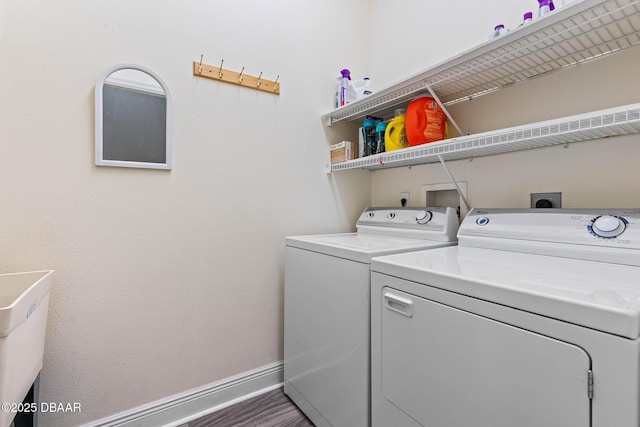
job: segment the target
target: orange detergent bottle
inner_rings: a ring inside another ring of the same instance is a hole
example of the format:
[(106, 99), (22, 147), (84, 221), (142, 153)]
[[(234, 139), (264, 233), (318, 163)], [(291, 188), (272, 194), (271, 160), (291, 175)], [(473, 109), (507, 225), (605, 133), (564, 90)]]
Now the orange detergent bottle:
[(446, 126), (446, 115), (433, 97), (420, 97), (410, 102), (407, 107), (406, 118), (406, 134), (409, 145), (414, 146), (444, 139)]
[(385, 143), (385, 151), (391, 151), (408, 147), (409, 145), (406, 135), (405, 126), (405, 120), (406, 118), (404, 109), (399, 109), (395, 111), (395, 117), (390, 121), (385, 130), (385, 135), (384, 139)]

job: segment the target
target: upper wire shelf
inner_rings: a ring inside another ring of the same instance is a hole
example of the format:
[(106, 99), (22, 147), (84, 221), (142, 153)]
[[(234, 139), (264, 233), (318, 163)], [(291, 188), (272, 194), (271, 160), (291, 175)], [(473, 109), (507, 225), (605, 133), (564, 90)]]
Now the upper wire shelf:
[(335, 164), (327, 165), (331, 172), (350, 169), (379, 169), (439, 162), (441, 157), (444, 160), (453, 160), (483, 156), (555, 145), (640, 133), (640, 104), (632, 104), (615, 108), (577, 115), (494, 131), (458, 137), (399, 150), (392, 151)]
[(392, 116), (394, 110), (417, 96), (428, 94), (429, 86), (445, 105), (449, 105), (483, 95), (537, 76), (582, 63), (640, 44), (640, 0), (582, 0), (560, 9), (495, 39), (482, 44), (453, 58), (353, 103), (321, 116), (328, 126), (340, 121), (355, 121), (371, 115), (387, 118)]

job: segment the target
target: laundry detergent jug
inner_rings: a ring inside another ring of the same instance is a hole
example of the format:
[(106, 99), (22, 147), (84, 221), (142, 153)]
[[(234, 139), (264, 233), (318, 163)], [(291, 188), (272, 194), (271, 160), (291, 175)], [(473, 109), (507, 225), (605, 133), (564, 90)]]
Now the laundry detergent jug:
[(409, 146), (406, 135), (405, 124), (406, 117), (404, 109), (399, 109), (395, 111), (395, 117), (388, 124), (385, 130), (385, 151), (391, 151), (408, 147)]
[(410, 102), (407, 107), (406, 116), (406, 134), (409, 145), (414, 146), (444, 139), (445, 135), (446, 121), (446, 115), (434, 98), (430, 97), (420, 97)]

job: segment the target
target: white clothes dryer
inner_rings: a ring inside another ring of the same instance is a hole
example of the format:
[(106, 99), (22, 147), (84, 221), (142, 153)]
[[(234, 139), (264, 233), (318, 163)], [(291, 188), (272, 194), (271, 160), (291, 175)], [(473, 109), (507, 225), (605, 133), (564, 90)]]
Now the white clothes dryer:
[(285, 246), (284, 391), (316, 426), (351, 427), (368, 427), (370, 422), (370, 259), (375, 256), (455, 245), (459, 222), (455, 210), (448, 208), (368, 208), (359, 216), (356, 233), (287, 237)]
[(640, 372), (640, 210), (581, 210), (559, 209), (516, 210), (473, 210), (463, 220), (458, 233), (459, 246), (380, 257), (372, 259), (372, 426), (379, 427), (445, 426), (450, 427), (639, 427)]

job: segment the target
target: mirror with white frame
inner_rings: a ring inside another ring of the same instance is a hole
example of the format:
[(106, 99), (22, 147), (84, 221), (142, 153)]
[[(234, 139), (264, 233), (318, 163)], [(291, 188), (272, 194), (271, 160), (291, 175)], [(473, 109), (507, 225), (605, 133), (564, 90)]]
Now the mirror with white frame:
[(172, 164), (170, 123), (170, 98), (168, 89), (161, 79), (152, 71), (141, 66), (130, 64), (121, 64), (108, 69), (97, 81), (95, 91), (95, 163), (99, 166), (106, 166), (163, 169), (171, 170)]

